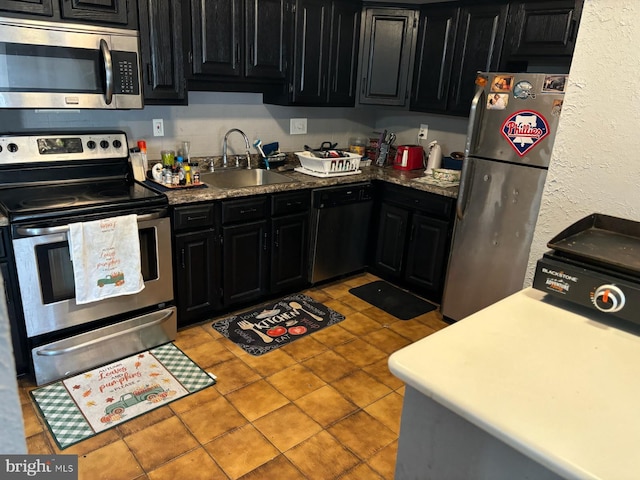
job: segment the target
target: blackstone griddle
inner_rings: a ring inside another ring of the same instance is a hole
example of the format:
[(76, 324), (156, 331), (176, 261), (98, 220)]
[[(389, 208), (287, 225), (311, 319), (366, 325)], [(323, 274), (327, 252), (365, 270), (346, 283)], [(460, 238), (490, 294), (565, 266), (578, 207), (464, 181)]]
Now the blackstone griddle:
[(544, 254), (542, 259), (538, 261), (534, 278), (533, 287), (569, 301), (636, 323), (640, 325), (640, 223), (629, 220), (601, 214), (592, 214), (574, 223), (550, 240), (547, 245), (552, 250)]

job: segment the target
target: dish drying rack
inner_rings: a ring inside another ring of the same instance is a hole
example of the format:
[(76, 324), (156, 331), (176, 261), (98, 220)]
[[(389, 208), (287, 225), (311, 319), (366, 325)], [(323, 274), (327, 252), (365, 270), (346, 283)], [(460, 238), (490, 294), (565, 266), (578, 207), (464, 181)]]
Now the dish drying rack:
[(313, 176), (326, 178), (327, 177), (350, 175), (360, 174), (359, 166), (362, 156), (351, 152), (342, 152), (342, 156), (337, 157), (321, 158), (315, 156), (310, 152), (295, 152), (300, 162), (301, 166), (293, 170)]

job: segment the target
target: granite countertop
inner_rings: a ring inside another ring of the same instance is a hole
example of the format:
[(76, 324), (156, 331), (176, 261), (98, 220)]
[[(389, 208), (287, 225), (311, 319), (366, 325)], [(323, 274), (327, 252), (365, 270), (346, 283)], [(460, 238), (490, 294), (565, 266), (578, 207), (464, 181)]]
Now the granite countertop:
[[(315, 177), (291, 170), (280, 172), (294, 180), (290, 183), (285, 183), (233, 189), (223, 189), (211, 187), (203, 188), (190, 188), (170, 190), (160, 187), (167, 197), (170, 205), (175, 205), (263, 194), (338, 185), (373, 180), (380, 180), (452, 198), (457, 198), (458, 192), (458, 187), (443, 187), (422, 182), (417, 179), (425, 177), (423, 170), (409, 171), (396, 170), (391, 167), (382, 168), (374, 166), (361, 168), (362, 174), (325, 178)], [(0, 213), (0, 226), (8, 226), (8, 221), (7, 217)]]
[(174, 205), (254, 195), (339, 185), (372, 180), (376, 179), (452, 198), (457, 198), (458, 192), (458, 186), (445, 188), (415, 180), (425, 177), (423, 170), (411, 171), (401, 171), (388, 167), (383, 168), (373, 166), (361, 168), (362, 174), (324, 178), (316, 177), (293, 171), (278, 172), (291, 178), (294, 182), (233, 189), (223, 189), (211, 187), (205, 188), (191, 188), (171, 190), (164, 192), (168, 198), (170, 205)]

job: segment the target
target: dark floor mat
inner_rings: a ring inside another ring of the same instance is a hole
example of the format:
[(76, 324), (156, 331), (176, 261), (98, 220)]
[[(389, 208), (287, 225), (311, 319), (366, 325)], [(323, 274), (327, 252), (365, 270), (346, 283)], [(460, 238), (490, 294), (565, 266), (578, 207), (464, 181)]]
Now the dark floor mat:
[(367, 302), (402, 320), (408, 320), (436, 309), (436, 306), (394, 286), (384, 281), (377, 281), (350, 289), (349, 292)]

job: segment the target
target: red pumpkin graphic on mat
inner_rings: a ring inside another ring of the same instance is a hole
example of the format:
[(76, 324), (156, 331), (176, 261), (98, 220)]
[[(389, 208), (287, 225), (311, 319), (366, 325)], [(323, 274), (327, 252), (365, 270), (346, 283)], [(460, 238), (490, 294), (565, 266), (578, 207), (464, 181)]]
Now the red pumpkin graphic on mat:
[(281, 326), (277, 326), (267, 331), (267, 335), (274, 337), (280, 336), (286, 333), (287, 330), (283, 327)]
[(288, 331), (290, 334), (295, 335), (301, 335), (305, 333), (306, 333), (307, 329), (305, 326), (299, 326), (294, 326), (289, 328)]

